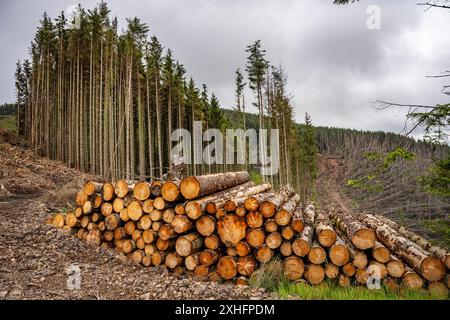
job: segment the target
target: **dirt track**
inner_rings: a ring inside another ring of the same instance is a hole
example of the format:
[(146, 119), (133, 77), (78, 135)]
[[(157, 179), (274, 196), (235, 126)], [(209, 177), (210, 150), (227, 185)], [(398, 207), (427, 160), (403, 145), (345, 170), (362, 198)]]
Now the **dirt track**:
[[(52, 211), (67, 205), (87, 176), (60, 163), (37, 157), (24, 147), (23, 143), (0, 131), (0, 299), (266, 299), (275, 297), (269, 293), (249, 287), (219, 284), (188, 277), (171, 275), (163, 268), (145, 268), (120, 259), (114, 251), (91, 246), (75, 237), (45, 224)], [(81, 273), (81, 285), (79, 290), (68, 290), (67, 281), (72, 272), (70, 266), (79, 266)]]

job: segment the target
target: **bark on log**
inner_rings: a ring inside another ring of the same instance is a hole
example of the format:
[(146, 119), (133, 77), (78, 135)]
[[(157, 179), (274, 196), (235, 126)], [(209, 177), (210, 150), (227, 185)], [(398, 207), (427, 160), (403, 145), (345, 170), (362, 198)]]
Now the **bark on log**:
[(363, 224), (357, 220), (347, 212), (339, 212), (338, 211), (330, 213), (330, 217), (334, 220), (339, 229), (342, 230), (355, 246), (359, 249), (364, 250), (372, 248), (375, 245), (376, 237), (374, 230), (368, 228)]
[(396, 231), (372, 215), (366, 214), (361, 218), (364, 223), (375, 231), (379, 241), (400, 258), (405, 261), (426, 279), (433, 282), (441, 280), (445, 274), (445, 267), (443, 263), (440, 259), (433, 256), (415, 243), (402, 236)]
[(275, 214), (294, 192), (291, 188), (284, 188), (284, 189), (263, 201), (259, 204), (259, 212), (266, 218), (270, 218), (274, 216)]
[(298, 194), (294, 194), (291, 198), (286, 201), (276, 213), (275, 216), (275, 220), (278, 224), (280, 226), (286, 226), (291, 222), (293, 215), (294, 210), (296, 209), (298, 205), (300, 200), (300, 196)]
[(244, 183), (248, 181), (250, 177), (247, 171), (240, 172), (234, 172), (213, 174), (209, 175), (197, 176), (193, 176), (187, 177), (182, 179), (180, 185), (180, 190), (183, 196), (187, 199), (194, 199), (233, 187)]

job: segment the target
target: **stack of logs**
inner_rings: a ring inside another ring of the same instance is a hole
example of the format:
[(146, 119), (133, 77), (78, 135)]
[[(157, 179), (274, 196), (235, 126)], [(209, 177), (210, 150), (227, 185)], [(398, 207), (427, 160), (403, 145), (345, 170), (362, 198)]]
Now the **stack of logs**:
[(299, 195), (287, 187), (275, 193), (268, 182), (257, 185), (249, 181), (249, 174), (244, 171), (187, 177), (179, 181), (169, 181), (137, 182), (120, 180), (114, 183), (87, 182), (76, 197), (76, 209), (65, 214), (56, 214), (50, 221), (55, 227), (68, 229), (80, 238), (96, 245), (115, 249), (123, 256), (146, 267), (164, 265), (175, 273), (203, 276), (215, 281), (232, 281), (238, 284), (247, 284), (250, 277), (261, 266), (277, 258), (282, 262), (285, 277), (290, 280), (319, 284), (327, 278), (333, 279), (341, 286), (356, 284), (365, 285), (378, 276), (388, 288), (397, 289), (400, 285), (412, 289), (428, 288), (432, 293), (448, 294), (449, 276), (445, 274), (450, 266), (450, 256), (448, 251), (436, 246), (384, 217), (365, 214), (355, 217), (345, 212), (334, 212), (316, 211), (313, 204), (302, 206)]

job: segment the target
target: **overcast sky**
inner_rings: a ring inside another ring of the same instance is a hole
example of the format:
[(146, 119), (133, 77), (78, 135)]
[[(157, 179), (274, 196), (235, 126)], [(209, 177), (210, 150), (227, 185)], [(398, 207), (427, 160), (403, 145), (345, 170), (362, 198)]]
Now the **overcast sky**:
[[(176, 58), (183, 63), (198, 85), (205, 83), (219, 98), (223, 107), (229, 108), (234, 105), (234, 71), (238, 68), (244, 69), (246, 57), (245, 46), (260, 38), (263, 46), (267, 51), (267, 58), (274, 64), (282, 64), (288, 74), (288, 90), (292, 94), (295, 107), (296, 120), (303, 122), (305, 111), (309, 113), (316, 125), (320, 125), (401, 132), (404, 122), (403, 114), (398, 111), (377, 111), (370, 102), (379, 99), (403, 103), (434, 104), (446, 101), (440, 90), (444, 83), (443, 79), (424, 78), (450, 69), (450, 14), (448, 10), (436, 9), (424, 12), (425, 7), (415, 6), (416, 1), (366, 1), (346, 6), (332, 6), (332, 0), (289, 1), (241, 0), (169, 0), (161, 1), (146, 0), (118, 1), (108, 1), (112, 13), (124, 25), (125, 18), (137, 16), (149, 25), (151, 34), (156, 34), (164, 46), (172, 49)], [(14, 101), (14, 70), (16, 60), (27, 58), (29, 45), (43, 12), (55, 17), (62, 11), (79, 2), (86, 8), (92, 8), (97, 1), (0, 0), (0, 42), (2, 46), (0, 64), (0, 103)], [(370, 15), (366, 12), (369, 5), (377, 5), (381, 11), (381, 30), (368, 30), (366, 23)], [(249, 90), (246, 94), (247, 106), (254, 97)]]

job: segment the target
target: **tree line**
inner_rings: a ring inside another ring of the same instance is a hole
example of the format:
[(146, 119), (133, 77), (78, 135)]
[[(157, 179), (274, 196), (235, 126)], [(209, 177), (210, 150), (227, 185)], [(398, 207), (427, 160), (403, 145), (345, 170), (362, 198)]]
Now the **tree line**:
[[(17, 117), (18, 132), (30, 141), (39, 154), (64, 162), (83, 171), (113, 179), (123, 178), (144, 180), (153, 177), (161, 178), (170, 167), (171, 133), (179, 127), (193, 131), (194, 121), (201, 121), (204, 128), (216, 128), (224, 132), (229, 128), (250, 128), (246, 114), (246, 99), (259, 110), (257, 128), (280, 129), (280, 171), (276, 176), (258, 176), (258, 165), (232, 165), (226, 164), (206, 165), (192, 164), (187, 166), (187, 174), (200, 174), (247, 168), (257, 179), (270, 180), (275, 186), (289, 184), (299, 189), (314, 181), (315, 169), (309, 165), (315, 157), (315, 140), (307, 138), (315, 135), (312, 127), (304, 132), (295, 127), (293, 105), (287, 89), (287, 75), (281, 66), (273, 66), (266, 59), (259, 40), (247, 47), (246, 76), (238, 69), (236, 73), (236, 110), (239, 115), (236, 123), (229, 120), (214, 93), (210, 94), (205, 84), (198, 86), (191, 77), (187, 76), (185, 66), (177, 60), (170, 48), (164, 48), (157, 37), (149, 34), (149, 26), (137, 18), (127, 19), (126, 29), (119, 33), (117, 18), (112, 18), (106, 2), (100, 2), (94, 9), (85, 9), (79, 6), (74, 17), (66, 17), (63, 12), (55, 19), (51, 19), (47, 14), (43, 15), (30, 48), (30, 59), (16, 64)], [(247, 84), (254, 93), (254, 97), (245, 99), (243, 91)], [(312, 193), (304, 191), (305, 196), (311, 197)], [(302, 139), (308, 142), (309, 146), (301, 143)]]

